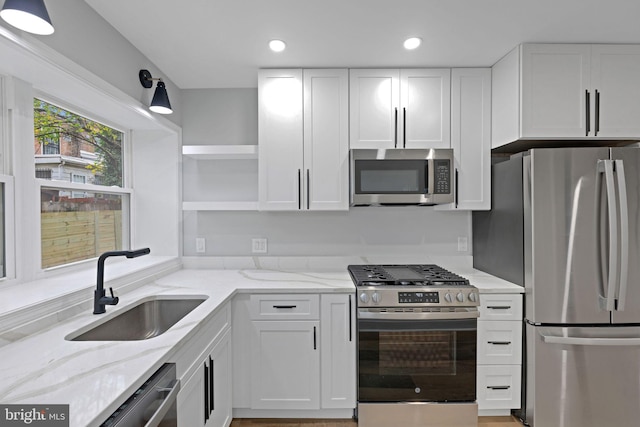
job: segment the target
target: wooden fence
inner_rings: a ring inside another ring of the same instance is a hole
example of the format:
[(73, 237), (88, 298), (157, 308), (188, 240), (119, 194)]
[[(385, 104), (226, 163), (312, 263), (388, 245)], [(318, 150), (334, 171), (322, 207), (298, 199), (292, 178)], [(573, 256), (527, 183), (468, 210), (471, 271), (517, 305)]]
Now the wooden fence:
[(117, 250), (122, 248), (122, 212), (118, 210), (105, 210), (103, 211), (49, 212), (41, 212), (42, 254), (42, 268), (46, 268), (97, 257), (103, 252), (111, 250)]

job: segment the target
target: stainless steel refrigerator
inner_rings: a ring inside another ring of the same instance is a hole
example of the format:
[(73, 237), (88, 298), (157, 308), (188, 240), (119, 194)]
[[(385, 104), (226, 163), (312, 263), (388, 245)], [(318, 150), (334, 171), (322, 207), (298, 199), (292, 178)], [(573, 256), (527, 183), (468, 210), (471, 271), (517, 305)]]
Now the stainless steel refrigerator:
[[(521, 279), (525, 289), (523, 408), (519, 414), (530, 426), (538, 427), (637, 427), (640, 422), (640, 148), (575, 148), (533, 149), (523, 156), (494, 166), (493, 180), (504, 185), (513, 179), (522, 191), (496, 191), (491, 196), (498, 206), (508, 206), (498, 216), (521, 216), (512, 230), (494, 231), (502, 225), (495, 222), (495, 212), (474, 216), (474, 261), (478, 255), (478, 269), (492, 257), (490, 248), (503, 247), (522, 257), (521, 267), (493, 262), (489, 272), (503, 276), (505, 270), (516, 282)], [(509, 162), (522, 172), (520, 183)], [(510, 197), (508, 201), (499, 201), (503, 197)]]

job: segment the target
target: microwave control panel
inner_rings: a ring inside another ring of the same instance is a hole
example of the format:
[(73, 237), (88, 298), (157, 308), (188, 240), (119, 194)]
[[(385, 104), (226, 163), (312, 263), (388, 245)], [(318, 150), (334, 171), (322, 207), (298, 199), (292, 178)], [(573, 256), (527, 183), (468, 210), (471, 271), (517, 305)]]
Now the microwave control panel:
[(433, 159), (434, 175), (434, 194), (451, 194), (451, 167), (450, 160), (446, 159)]

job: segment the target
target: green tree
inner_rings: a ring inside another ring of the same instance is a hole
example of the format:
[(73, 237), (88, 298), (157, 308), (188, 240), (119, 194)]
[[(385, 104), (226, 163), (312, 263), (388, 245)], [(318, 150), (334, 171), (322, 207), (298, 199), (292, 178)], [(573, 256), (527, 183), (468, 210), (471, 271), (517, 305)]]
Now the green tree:
[(40, 143), (46, 145), (53, 141), (60, 142), (64, 137), (72, 141), (83, 141), (93, 146), (98, 159), (93, 165), (86, 166), (96, 175), (100, 177), (100, 184), (107, 186), (122, 186), (122, 145), (123, 133), (114, 129), (41, 100), (34, 98), (34, 131), (36, 140)]

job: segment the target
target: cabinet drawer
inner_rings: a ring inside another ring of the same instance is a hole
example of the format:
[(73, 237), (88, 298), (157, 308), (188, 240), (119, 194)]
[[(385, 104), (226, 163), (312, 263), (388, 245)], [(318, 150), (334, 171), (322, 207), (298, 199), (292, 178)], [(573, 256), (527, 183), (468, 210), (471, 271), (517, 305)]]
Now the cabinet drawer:
[(479, 410), (514, 409), (521, 407), (521, 365), (507, 365), (485, 366), (477, 366), (477, 398)]
[(480, 320), (522, 320), (523, 316), (522, 305), (522, 298), (521, 294), (480, 294)]
[(477, 335), (477, 364), (520, 364), (522, 351), (522, 322), (518, 321), (479, 321)]
[(319, 295), (315, 294), (271, 294), (259, 295), (250, 295), (250, 314), (252, 320), (315, 320), (319, 319)]

